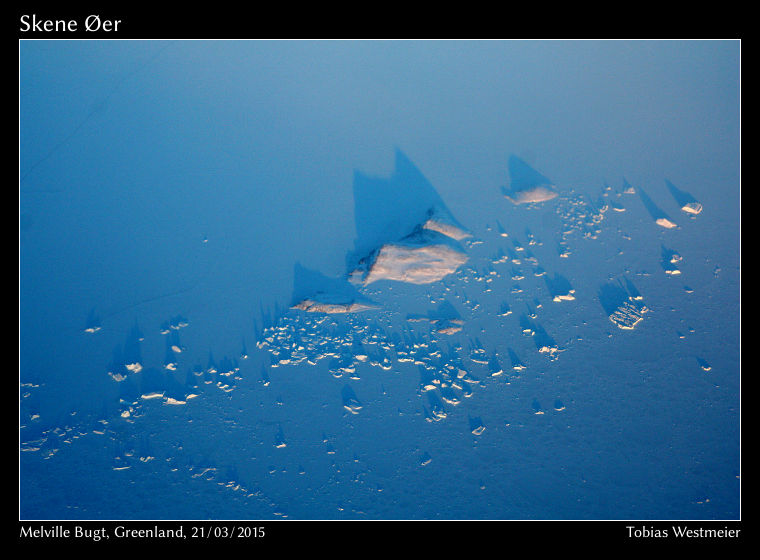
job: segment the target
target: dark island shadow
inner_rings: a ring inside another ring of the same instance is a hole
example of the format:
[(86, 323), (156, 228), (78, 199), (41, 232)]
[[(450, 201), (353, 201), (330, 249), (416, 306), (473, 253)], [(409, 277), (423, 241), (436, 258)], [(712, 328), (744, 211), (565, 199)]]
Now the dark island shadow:
[(453, 216), (434, 187), (404, 153), (398, 147), (395, 151), (395, 169), (389, 178), (372, 177), (355, 170), (353, 186), (356, 235), (354, 251), (347, 256), (348, 271), (354, 270), (359, 260), (384, 244), (395, 242), (408, 236), (417, 230), (432, 217), (462, 232), (466, 231)]
[[(375, 303), (358, 291), (345, 277), (337, 278), (331, 278), (317, 271), (311, 270), (297, 262), (294, 267), (294, 283), (291, 307), (315, 311), (321, 308), (314, 308), (313, 304), (325, 306), (320, 309), (331, 308), (335, 312), (355, 310), (365, 310), (377, 307)], [(303, 302), (312, 302), (310, 305)]]
[(605, 312), (608, 316), (611, 315), (629, 299), (629, 293), (619, 280), (618, 282), (608, 282), (600, 286), (598, 290), (598, 298)]
[(640, 186), (637, 191), (645, 207), (655, 222), (663, 227), (670, 228), (676, 227), (676, 225), (668, 215), (663, 210), (658, 207)]
[(683, 211), (695, 214), (701, 212), (702, 206), (700, 202), (689, 193), (679, 189), (670, 181), (666, 179), (665, 182), (668, 189), (678, 205)]
[(555, 198), (558, 194), (555, 186), (551, 180), (537, 171), (521, 159), (511, 154), (508, 164), (508, 168), (510, 177), (510, 189), (502, 187), (502, 193), (511, 201), (516, 204), (536, 202), (541, 202)]

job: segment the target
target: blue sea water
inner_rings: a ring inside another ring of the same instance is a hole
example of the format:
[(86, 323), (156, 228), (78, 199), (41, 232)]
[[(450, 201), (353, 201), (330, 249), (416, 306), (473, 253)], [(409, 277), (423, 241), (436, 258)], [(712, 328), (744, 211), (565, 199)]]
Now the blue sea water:
[[(736, 519), (740, 517), (740, 291), (739, 41), (55, 41), (20, 41), (19, 333), (20, 519)], [(444, 247), (467, 260), (437, 280), (422, 284), (390, 278), (406, 265), (436, 272), (451, 260), (420, 263), (421, 250)], [(320, 303), (370, 302), (373, 309), (337, 314), (291, 308), (307, 296)], [(459, 240), (421, 227), (432, 210), (471, 235)], [(554, 198), (518, 205), (503, 196), (546, 183)], [(364, 284), (351, 274), (357, 267), (384, 279)]]

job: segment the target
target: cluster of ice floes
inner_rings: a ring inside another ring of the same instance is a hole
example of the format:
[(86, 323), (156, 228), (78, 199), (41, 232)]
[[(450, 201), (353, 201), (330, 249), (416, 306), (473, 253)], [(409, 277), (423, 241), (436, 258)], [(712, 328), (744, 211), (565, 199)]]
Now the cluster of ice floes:
[(139, 417), (142, 403), (156, 400), (168, 405), (182, 405), (194, 398), (207, 386), (212, 386), (224, 392), (231, 392), (240, 379), (237, 359), (225, 357), (218, 363), (210, 352), (206, 368), (196, 364), (189, 368), (184, 378), (179, 372), (179, 355), (186, 350), (179, 340), (179, 331), (190, 324), (183, 316), (177, 316), (162, 324), (158, 332), (165, 337), (166, 354), (161, 367), (145, 365), (141, 349), (145, 337), (137, 324), (129, 331), (124, 344), (114, 350), (113, 359), (107, 370), (108, 375), (120, 385), (120, 416), (126, 419)]
[[(462, 348), (458, 344), (443, 346), (432, 333), (442, 334), (443, 327), (432, 331), (416, 329), (412, 327), (394, 328), (388, 318), (382, 327), (379, 321), (368, 320), (358, 315), (336, 316), (317, 316), (288, 312), (272, 326), (264, 329), (258, 347), (270, 353), (270, 367), (315, 365), (326, 359), (329, 372), (336, 378), (359, 379), (361, 368), (368, 366), (388, 370), (398, 370), (404, 364), (417, 365), (420, 376), (420, 393), (426, 400), (425, 413), (428, 420), (439, 420), (446, 416), (446, 404), (456, 405), (465, 397), (470, 397), (478, 380), (469, 370), (462, 356)], [(430, 322), (439, 325), (443, 321), (462, 327), (462, 320), (452, 315), (450, 306), (444, 305), (427, 316), (410, 316), (407, 323)], [(344, 407), (355, 415), (361, 408), (361, 404), (350, 388), (344, 388), (342, 394)], [(489, 363), (488, 357), (479, 362), (474, 342), (469, 360), (476, 363)], [(268, 378), (266, 369), (262, 376)]]
[(562, 226), (557, 241), (556, 249), (561, 258), (568, 258), (572, 253), (570, 246), (571, 239), (576, 236), (585, 239), (596, 239), (601, 232), (601, 224), (604, 219), (604, 214), (608, 211), (610, 204), (606, 199), (607, 192), (603, 192), (598, 203), (594, 204), (586, 196), (570, 193), (559, 198), (554, 210), (556, 214), (561, 220)]
[(461, 331), (464, 324), (465, 323), (458, 311), (448, 302), (444, 302), (436, 309), (429, 312), (425, 315), (419, 314), (409, 314), (406, 321), (413, 322), (429, 322), (433, 327), (435, 332), (439, 334), (452, 335)]
[(257, 347), (270, 353), (270, 367), (288, 365), (294, 366), (301, 364), (315, 365), (323, 360), (329, 360), (331, 373), (336, 377), (356, 374), (358, 364), (364, 363), (384, 369), (391, 369), (391, 343), (384, 329), (376, 321), (367, 322), (357, 315), (349, 314), (345, 318), (322, 315), (306, 315), (291, 311), (282, 316), (275, 324), (264, 329), (257, 343)]
[[(166, 348), (163, 361), (143, 358), (143, 330), (134, 325), (106, 368), (117, 396), (104, 414), (86, 416), (81, 414), (59, 419), (42, 418), (34, 399), (39, 383), (21, 384), (21, 452), (48, 460), (81, 438), (107, 438), (113, 446), (112, 469), (122, 471), (154, 460), (195, 479), (204, 480), (270, 507), (271, 516), (287, 517), (287, 513), (258, 486), (231, 467), (196, 458), (179, 444), (165, 452), (152, 449), (140, 424), (142, 418), (161, 413), (167, 418), (182, 410), (196, 412), (198, 397), (231, 399), (234, 389), (245, 390), (259, 372), (262, 386), (270, 387), (270, 376), (289, 374), (295, 368), (312, 367), (339, 380), (334, 402), (347, 419), (372, 411), (372, 400), (355, 381), (363, 376), (397, 374), (412, 375), (416, 384), (417, 411), (430, 423), (451, 417), (455, 407), (466, 408), (468, 430), (477, 438), (486, 433), (486, 423), (477, 414), (477, 397), (462, 407), (464, 400), (494, 384), (513, 384), (526, 371), (543, 371), (566, 350), (572, 350), (566, 319), (583, 308), (584, 286), (575, 291), (571, 254), (571, 241), (586, 244), (608, 233), (608, 223), (621, 223), (643, 211), (634, 194), (638, 195), (657, 226), (672, 229), (676, 225), (643, 190), (624, 181), (621, 189), (605, 186), (597, 197), (559, 188), (518, 158), (509, 160), (510, 188), (501, 191), (516, 206), (500, 201), (511, 212), (540, 217), (529, 224), (539, 235), (502, 217), (483, 239), (476, 238), (456, 220), (431, 185), (401, 152), (397, 152), (395, 169), (390, 178), (372, 178), (356, 173), (354, 185), (357, 236), (344, 273), (336, 278), (295, 265), (293, 295), (288, 307), (262, 319), (266, 327), (256, 331), (255, 376), (244, 375), (236, 358), (215, 359), (210, 351), (203, 367), (181, 341), (189, 321), (179, 314), (160, 325), (159, 332)], [(627, 275), (599, 286), (595, 318), (629, 331), (641, 323), (649, 309)], [(280, 423), (260, 421), (267, 426), (263, 443), (278, 450), (295, 445)], [(666, 182), (681, 211), (693, 219), (703, 210), (700, 202)], [(659, 262), (667, 275), (677, 276), (682, 258), (678, 252), (661, 245)], [(550, 411), (531, 395), (525, 400), (527, 412), (539, 418)], [(91, 310), (84, 331), (91, 334), (102, 331), (102, 320)], [(697, 357), (693, 367), (705, 373), (713, 369), (703, 357)], [(325, 435), (320, 442), (328, 455), (337, 453), (332, 441)], [(430, 465), (434, 457), (420, 449), (418, 466)], [(542, 228), (550, 219), (561, 224), (557, 229)], [(563, 411), (566, 405), (556, 398), (552, 410)], [(244, 343), (240, 359), (249, 358)], [(279, 471), (271, 465), (269, 476)]]

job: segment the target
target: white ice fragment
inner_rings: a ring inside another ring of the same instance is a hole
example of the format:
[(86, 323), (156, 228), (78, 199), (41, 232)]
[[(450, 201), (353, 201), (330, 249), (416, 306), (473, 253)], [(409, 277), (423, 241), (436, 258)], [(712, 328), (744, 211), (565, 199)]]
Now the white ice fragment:
[(551, 188), (544, 186), (537, 186), (529, 190), (515, 191), (508, 193), (504, 192), (504, 196), (514, 204), (524, 204), (544, 202), (556, 198), (559, 194)]
[(452, 224), (438, 216), (434, 215), (425, 222), (422, 227), (428, 230), (435, 231), (458, 241), (471, 237), (470, 233)]
[(677, 224), (664, 217), (659, 217), (661, 218), (656, 219), (656, 223), (662, 227), (669, 229), (671, 229), (677, 227)]
[(378, 307), (376, 306), (363, 303), (359, 303), (354, 301), (342, 303), (319, 302), (313, 299), (305, 299), (291, 307), (294, 309), (298, 309), (309, 312), (315, 312), (331, 314), (338, 313), (352, 313), (375, 309)]
[(467, 261), (467, 255), (446, 244), (432, 244), (420, 245), (419, 244), (388, 244), (381, 247), (364, 280), (364, 285), (383, 279), (400, 281), (416, 284), (426, 284), (438, 281), (450, 274)]

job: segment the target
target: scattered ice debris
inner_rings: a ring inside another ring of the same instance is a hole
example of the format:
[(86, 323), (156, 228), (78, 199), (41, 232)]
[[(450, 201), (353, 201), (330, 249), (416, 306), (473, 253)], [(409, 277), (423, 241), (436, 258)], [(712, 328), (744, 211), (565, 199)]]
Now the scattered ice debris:
[(189, 323), (187, 319), (181, 315), (178, 315), (165, 322), (161, 325), (160, 333), (166, 335), (183, 328), (187, 327)]
[(571, 251), (567, 245), (573, 236), (579, 236), (585, 239), (596, 239), (601, 232), (601, 224), (604, 219), (604, 210), (600, 210), (596, 205), (588, 200), (585, 196), (570, 193), (559, 198), (558, 202), (555, 208), (555, 212), (562, 222), (560, 238), (557, 242), (557, 252), (562, 259), (570, 256)]
[(696, 359), (699, 365), (703, 370), (707, 372), (711, 370), (713, 368), (712, 367), (707, 361), (700, 357), (697, 357)]
[(502, 188), (502, 192), (506, 198), (516, 205), (544, 202), (556, 198), (558, 195), (556, 188), (549, 179), (542, 175), (521, 159), (513, 155), (514, 156), (510, 156), (508, 165), (510, 177), (510, 189)]
[(535, 321), (525, 314), (521, 314), (519, 321), (521, 329), (524, 335), (532, 338), (539, 353), (548, 355), (552, 360), (556, 360), (561, 350), (555, 341), (545, 330), (539, 323)]
[(440, 334), (451, 335), (461, 331), (464, 321), (459, 313), (450, 302), (444, 301), (439, 305), (437, 309), (430, 311), (427, 315), (411, 314), (407, 315), (407, 321), (412, 322), (416, 322), (427, 321), (434, 325), (435, 332)]
[(561, 411), (565, 410), (566, 407), (560, 399), (556, 399), (554, 405), (554, 409), (557, 411)]
[(631, 282), (626, 278), (626, 286), (621, 281), (604, 283), (599, 289), (598, 295), (600, 302), (611, 322), (622, 329), (629, 330), (634, 328), (643, 318), (648, 309), (642, 302), (642, 298)]

